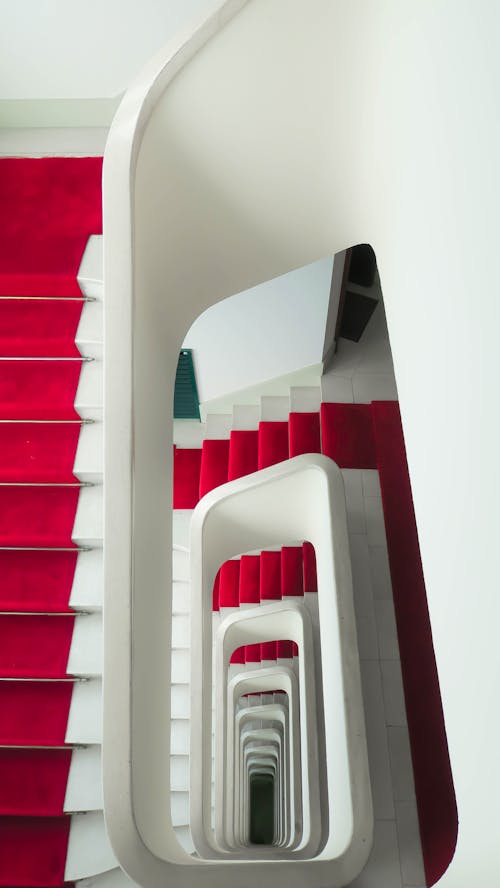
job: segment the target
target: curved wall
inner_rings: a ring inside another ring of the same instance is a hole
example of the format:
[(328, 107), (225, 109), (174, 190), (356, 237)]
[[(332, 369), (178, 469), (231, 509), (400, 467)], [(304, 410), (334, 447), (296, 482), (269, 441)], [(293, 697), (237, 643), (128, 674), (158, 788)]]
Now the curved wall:
[[(439, 884), (448, 888), (495, 885), (498, 867), (496, 809), (500, 780), (496, 765), (500, 723), (496, 710), (499, 621), (496, 505), (500, 494), (497, 337), (499, 310), (494, 288), (498, 222), (500, 133), (496, 109), (500, 72), (495, 43), (500, 10), (489, 0), (478, 10), (466, 1), (436, 0), (409, 7), (396, 1), (253, 0), (230, 3), (163, 63), (149, 68), (128, 94), (112, 128), (105, 161), (105, 273), (107, 296), (106, 439), (107, 622), (119, 639), (128, 639), (134, 594), (149, 596), (152, 617), (135, 626), (138, 639), (149, 640), (149, 657), (136, 664), (131, 703), (127, 686), (119, 687), (134, 652), (125, 644), (106, 651), (105, 703), (114, 695), (114, 725), (105, 719), (106, 801), (109, 810), (126, 796), (129, 809), (113, 839), (129, 838), (131, 868), (146, 853), (142, 837), (147, 833), (157, 852), (166, 844), (156, 825), (163, 809), (151, 800), (167, 779), (155, 766), (168, 747), (167, 726), (159, 712), (164, 686), (151, 677), (168, 674), (160, 620), (171, 571), (163, 541), (169, 531), (171, 467), (165, 455), (171, 436), (171, 399), (164, 397), (184, 332), (203, 309), (217, 300), (358, 242), (370, 242), (377, 253), (400, 400), (459, 817), (456, 855)], [(132, 712), (132, 750), (140, 763), (130, 784), (130, 747), (117, 754), (117, 745)], [(162, 881), (156, 862), (152, 863), (151, 884)]]

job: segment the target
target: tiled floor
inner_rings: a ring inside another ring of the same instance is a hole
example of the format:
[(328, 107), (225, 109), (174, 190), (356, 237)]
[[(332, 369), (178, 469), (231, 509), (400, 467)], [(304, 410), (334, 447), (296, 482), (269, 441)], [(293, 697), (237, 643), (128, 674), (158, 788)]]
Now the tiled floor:
[[(365, 870), (352, 885), (359, 888), (423, 888), (425, 881), (421, 851), (413, 775), (407, 726), (394, 610), (378, 472), (374, 470), (343, 470), (346, 498), (356, 612), (375, 823), (373, 851)], [(322, 381), (323, 399), (358, 403), (398, 398), (383, 306), (378, 280), (372, 292), (380, 301), (359, 343), (340, 339), (337, 351)]]

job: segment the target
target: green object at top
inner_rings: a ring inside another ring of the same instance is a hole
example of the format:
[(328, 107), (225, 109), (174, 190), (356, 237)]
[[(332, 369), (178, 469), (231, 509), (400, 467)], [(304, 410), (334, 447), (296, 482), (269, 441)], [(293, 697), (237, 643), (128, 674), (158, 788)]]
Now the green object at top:
[(174, 399), (174, 419), (193, 419), (200, 420), (199, 402), (195, 375), (192, 355), (192, 351), (188, 349), (182, 349), (180, 353), (177, 367), (175, 384)]

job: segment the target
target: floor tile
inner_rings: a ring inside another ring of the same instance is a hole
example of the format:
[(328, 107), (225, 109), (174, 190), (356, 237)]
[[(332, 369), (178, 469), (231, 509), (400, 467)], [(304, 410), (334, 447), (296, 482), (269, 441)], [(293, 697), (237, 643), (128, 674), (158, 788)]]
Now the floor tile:
[(380, 660), (399, 660), (399, 649), (393, 600), (387, 599), (376, 599), (374, 604), (379, 644)]
[(351, 379), (346, 376), (337, 375), (336, 373), (328, 372), (321, 379), (322, 399), (324, 402), (339, 403), (353, 403), (354, 399)]
[(404, 886), (421, 886), (425, 881), (416, 803), (411, 801), (404, 801), (396, 803), (396, 818), (401, 870)]
[(392, 726), (407, 726), (403, 686), (401, 674), (400, 662), (397, 660), (385, 660), (380, 663), (382, 678), (385, 712), (387, 725)]
[(390, 726), (386, 729), (388, 734), (389, 752), (393, 789), (393, 793), (395, 801), (415, 801), (415, 790), (412, 764), (409, 740), (408, 729), (404, 726)]
[(370, 561), (366, 536), (362, 534), (351, 534), (349, 538), (350, 546), (352, 572), (359, 655), (361, 659), (377, 660), (379, 655), (378, 650), (378, 639), (375, 618), (372, 587), (371, 582)]
[(387, 545), (373, 546), (369, 546), (370, 566), (374, 599), (393, 599), (392, 587), (388, 555)]
[(368, 541), (370, 545), (386, 545), (385, 527), (381, 496), (365, 496), (363, 500), (364, 504), (366, 526), (366, 530), (368, 537)]
[(346, 500), (348, 533), (353, 534), (365, 534), (366, 530), (365, 511), (362, 493), (362, 487), (361, 470), (357, 469), (341, 469), (342, 473)]
[(394, 820), (375, 821), (373, 848), (367, 864), (360, 876), (350, 884), (350, 888), (402, 888), (402, 883), (396, 825)]
[(364, 469), (362, 472), (362, 480), (363, 496), (365, 497), (370, 496), (381, 497), (381, 492), (379, 474), (377, 469)]
[(357, 372), (352, 378), (353, 391), (355, 403), (370, 403), (377, 400), (398, 400), (398, 395), (395, 380), (393, 375), (388, 373), (375, 373)]
[(365, 715), (369, 765), (373, 800), (374, 816), (381, 820), (394, 818), (394, 805), (385, 716), (384, 701), (379, 663), (375, 661), (361, 661), (361, 670)]

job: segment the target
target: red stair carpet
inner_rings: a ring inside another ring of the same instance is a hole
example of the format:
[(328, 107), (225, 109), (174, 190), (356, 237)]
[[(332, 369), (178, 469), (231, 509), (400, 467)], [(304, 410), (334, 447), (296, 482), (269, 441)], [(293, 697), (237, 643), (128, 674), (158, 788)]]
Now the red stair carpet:
[[(83, 362), (74, 341), (84, 302), (76, 277), (89, 235), (102, 232), (101, 197), (101, 158), (53, 158), (36, 160), (0, 159), (0, 476), (0, 629), (0, 886), (63, 886), (71, 818), (62, 812), (72, 752), (64, 747), (73, 686), (67, 667), (74, 622), (68, 605), (78, 556), (71, 539), (80, 488), (72, 472), (82, 422), (73, 405)], [(74, 548), (61, 552), (53, 547)]]

